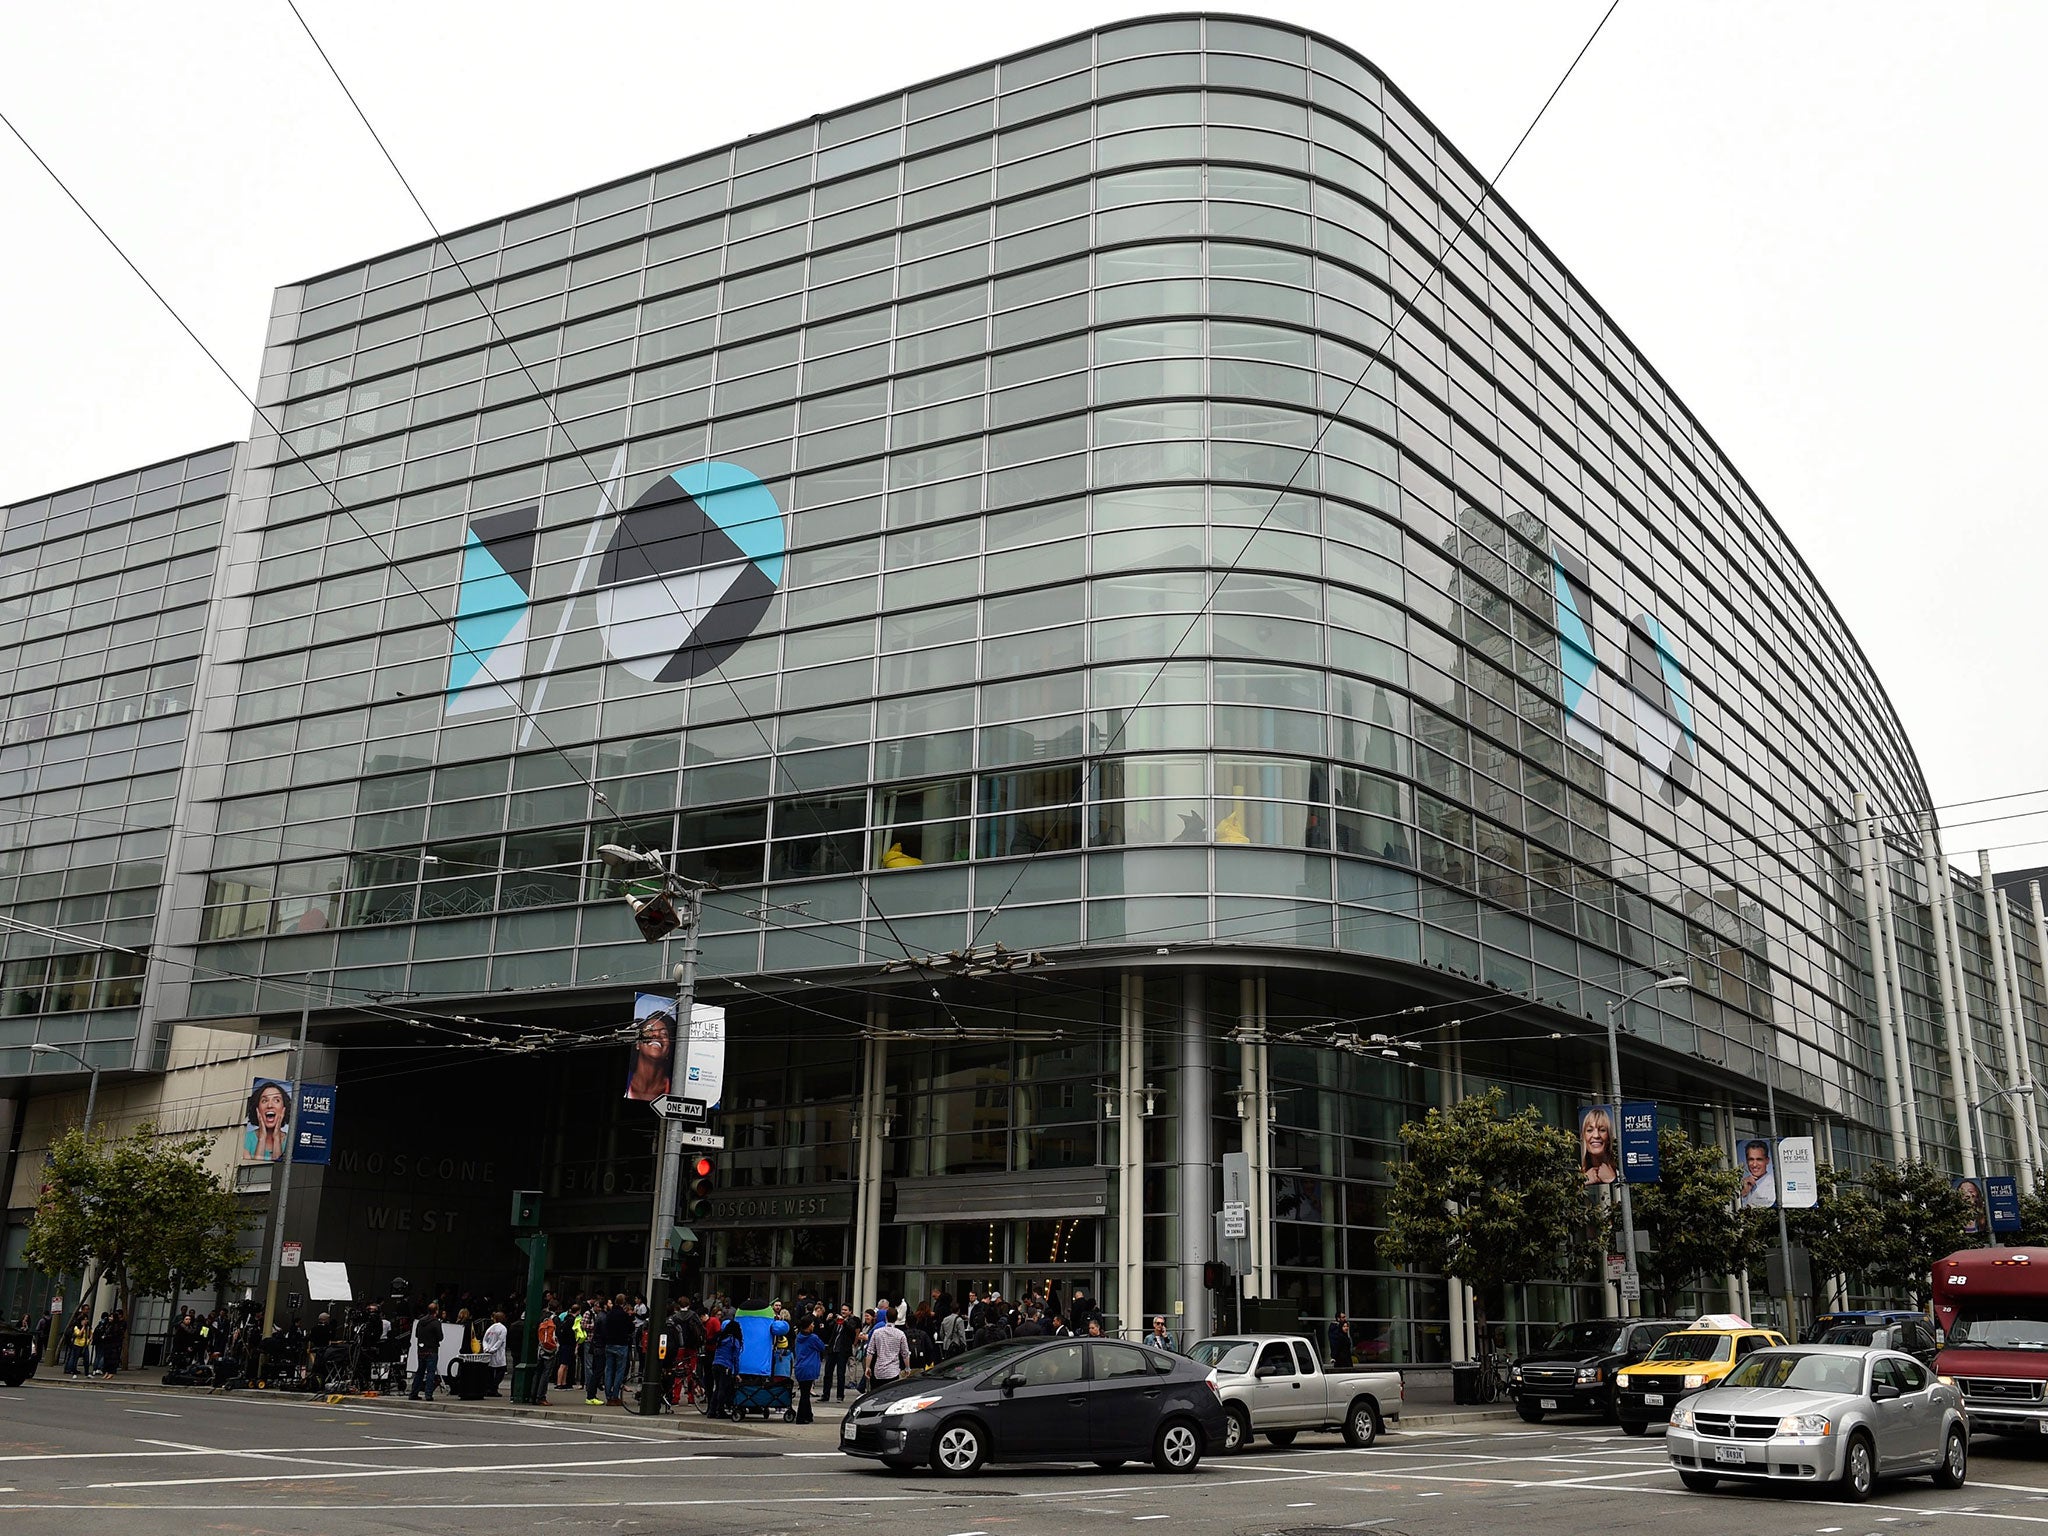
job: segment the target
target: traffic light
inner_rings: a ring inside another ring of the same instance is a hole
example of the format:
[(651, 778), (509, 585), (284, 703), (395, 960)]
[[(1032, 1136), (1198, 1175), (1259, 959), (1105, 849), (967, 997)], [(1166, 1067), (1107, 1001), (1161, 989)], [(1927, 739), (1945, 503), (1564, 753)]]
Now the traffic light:
[(715, 1160), (710, 1155), (698, 1154), (690, 1165), (688, 1193), (685, 1208), (688, 1218), (696, 1222), (710, 1218), (717, 1169)]
[(1203, 1280), (1204, 1288), (1213, 1292), (1226, 1292), (1231, 1289), (1233, 1281), (1233, 1271), (1228, 1263), (1211, 1259), (1203, 1264)]

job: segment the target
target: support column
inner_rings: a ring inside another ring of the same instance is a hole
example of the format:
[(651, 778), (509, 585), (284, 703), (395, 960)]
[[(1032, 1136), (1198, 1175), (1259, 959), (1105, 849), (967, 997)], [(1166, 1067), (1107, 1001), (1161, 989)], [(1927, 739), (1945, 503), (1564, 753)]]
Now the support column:
[(1121, 978), (1117, 1104), (1119, 1156), (1118, 1253), (1119, 1286), (1116, 1310), (1125, 1336), (1136, 1337), (1149, 1325), (1139, 1314), (1143, 1307), (1144, 1241), (1143, 1181), (1144, 1139), (1144, 976), (1128, 973)]
[(1184, 1306), (1179, 1329), (1184, 1344), (1214, 1332), (1211, 1319), (1212, 1297), (1202, 1284), (1202, 1267), (1213, 1239), (1214, 1221), (1213, 1083), (1205, 1004), (1205, 982), (1201, 973), (1190, 969), (1181, 976), (1178, 1103), (1179, 1117), (1180, 1292)]
[[(2005, 1059), (2005, 1089), (2015, 1089), (2026, 1080), (2023, 1055), (2009, 990), (2001, 908), (2002, 903), (1994, 881), (1988, 851), (1979, 850), (1980, 891), (1984, 902), (1994, 1006)], [(2030, 1115), (2024, 1113), (2021, 1106), (2008, 1100), (2009, 1116), (2020, 1191), (2032, 1192), (2032, 1166), (2036, 1160)]]
[(1905, 1162), (1908, 1153), (1898, 1059), (1892, 1028), (1890, 997), (1879, 903), (1879, 875), (1876, 864), (1876, 837), (1867, 796), (1860, 790), (1854, 795), (1854, 812), (1857, 823), (1877, 1028), (1880, 1044), (1892, 1161)]
[[(1961, 926), (1960, 906), (1951, 872), (1944, 859), (1942, 895), (1948, 927), (1949, 956), (1958, 1001), (1959, 1019), (1963, 1026), (1964, 1062), (1970, 1102), (1981, 1104), (1984, 1098), (1983, 1081), (1986, 1069), (1981, 1062), (1969, 1006), (1968, 977)], [(1980, 1156), (1985, 1152), (1980, 1134)]]
[(1918, 1100), (1902, 968), (1899, 963), (1896, 916), (1890, 871), (1888, 845), (1880, 839), (1879, 899), (1888, 976), (1891, 985), (1894, 1025), (1899, 1052), (1906, 1131), (1910, 1158), (1917, 1163), (1924, 1160), (1918, 1110)]
[[(2045, 914), (2040, 881), (2029, 881), (2029, 897), (2039, 959), (2042, 970), (2043, 997), (2048, 999), (2048, 914)], [(2042, 1126), (2044, 1116), (2048, 1116), (2048, 1106), (2040, 1102), (2046, 1095), (2037, 1091), (2029, 1100), (2036, 1118), (2037, 1130)], [(2048, 1145), (2048, 1138), (2044, 1138), (2044, 1145)]]
[[(2032, 1042), (2027, 1022), (2014, 927), (2016, 913), (2001, 891), (1996, 898), (2006, 984), (2018, 1054), (2019, 1081), (2029, 1084), (2035, 1083)], [(2048, 1148), (2044, 1148), (2035, 1101), (2041, 1096), (2036, 1094), (2015, 1096), (2011, 1103), (2012, 1112), (2024, 1126), (2031, 1151), (2022, 1180), (2022, 1188), (2038, 1182), (2040, 1168), (2048, 1159)]]
[(854, 1250), (851, 1277), (853, 1295), (847, 1299), (856, 1315), (876, 1298), (879, 1288), (879, 1255), (885, 1144), (884, 1126), (887, 1077), (887, 1045), (888, 1007), (885, 999), (875, 999), (870, 1003), (863, 1049), (863, 1087), (857, 1111), (859, 1133)]
[(1932, 812), (1922, 815), (1922, 848), (1924, 876), (1927, 885), (1931, 941), (1943, 1015), (1943, 1029), (1950, 1070), (1950, 1093), (1957, 1129), (1957, 1141), (1961, 1163), (1960, 1172), (1972, 1176), (1980, 1169), (1969, 1110), (1972, 1097), (1966, 1050), (1969, 1020), (1961, 1009), (1948, 953), (1946, 899), (1947, 871), (1941, 855)]
[[(1713, 1106), (1715, 1140), (1732, 1167), (1739, 1166), (1739, 1160), (1734, 1157), (1734, 1141), (1732, 1121), (1732, 1108), (1724, 1102)], [(1741, 1278), (1731, 1271), (1725, 1277), (1726, 1291), (1730, 1312), (1745, 1317)]]
[[(2009, 1009), (2016, 1059), (2009, 1060), (2009, 1077), (2022, 1084), (2035, 1083), (2031, 1046), (2023, 1000), (2013, 928), (2014, 914), (2003, 893), (1997, 889), (1991, 873), (1988, 852), (1980, 851), (1980, 874), (1985, 884), (1987, 904), (1995, 913), (2002, 992)], [(2011, 1115), (2022, 1132), (2026, 1150), (2019, 1173), (2019, 1188), (2029, 1192), (2036, 1183), (2038, 1169), (2047, 1160), (2033, 1102), (2036, 1095), (2016, 1095), (2008, 1101)]]
[(1245, 977), (1240, 980), (1239, 1036), (1242, 1041), (1245, 1142), (1249, 1170), (1248, 1227), (1251, 1260), (1245, 1293), (1264, 1299), (1273, 1295), (1271, 1269), (1272, 1237), (1270, 1226), (1272, 1209), (1270, 1168), (1271, 1098), (1265, 1025), (1265, 983), (1263, 977)]
[[(1449, 1354), (1453, 1363), (1469, 1361), (1473, 1353), (1464, 1284), (1456, 1274), (1446, 1274), (1446, 1294)], [(1447, 1113), (1459, 1098), (1460, 1062), (1452, 1032), (1447, 1034), (1440, 1048), (1439, 1089), (1440, 1108)]]

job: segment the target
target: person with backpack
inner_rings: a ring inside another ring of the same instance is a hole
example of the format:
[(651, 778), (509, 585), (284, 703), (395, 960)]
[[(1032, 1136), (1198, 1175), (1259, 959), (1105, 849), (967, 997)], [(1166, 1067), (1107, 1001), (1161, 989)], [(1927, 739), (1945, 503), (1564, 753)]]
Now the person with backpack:
[(408, 1397), (412, 1400), (423, 1398), (431, 1403), (439, 1378), (439, 1357), (443, 1334), (438, 1302), (429, 1302), (424, 1312), (414, 1325), (413, 1336), (418, 1349), (417, 1364)]
[(706, 1338), (704, 1320), (689, 1297), (684, 1297), (676, 1322), (677, 1356), (675, 1364), (678, 1400), (693, 1405), (697, 1402), (700, 1388), (700, 1363)]
[(792, 1345), (792, 1375), (799, 1391), (796, 1422), (800, 1424), (813, 1424), (812, 1391), (821, 1376), (825, 1351), (812, 1320), (804, 1319)]

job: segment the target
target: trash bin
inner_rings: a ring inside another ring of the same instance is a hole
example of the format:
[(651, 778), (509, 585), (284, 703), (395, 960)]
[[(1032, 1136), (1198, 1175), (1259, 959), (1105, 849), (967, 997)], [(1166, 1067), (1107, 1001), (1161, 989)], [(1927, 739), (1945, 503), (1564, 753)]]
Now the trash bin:
[(449, 1367), (450, 1384), (458, 1398), (467, 1401), (479, 1400), (489, 1395), (490, 1373), (479, 1356), (463, 1355), (452, 1360)]
[(1460, 1362), (1451, 1365), (1453, 1394), (1452, 1398), (1454, 1405), (1477, 1405), (1480, 1401), (1480, 1365), (1472, 1362)]

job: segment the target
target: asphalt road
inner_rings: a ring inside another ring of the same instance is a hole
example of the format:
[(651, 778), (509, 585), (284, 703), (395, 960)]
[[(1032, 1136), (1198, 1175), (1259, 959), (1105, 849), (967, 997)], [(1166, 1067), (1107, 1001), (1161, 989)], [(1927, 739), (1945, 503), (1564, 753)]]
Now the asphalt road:
[(1145, 1468), (996, 1470), (957, 1484), (928, 1474), (892, 1474), (830, 1450), (830, 1429), (729, 1440), (688, 1439), (626, 1420), (587, 1426), (472, 1412), (422, 1411), (398, 1401), (319, 1403), (34, 1384), (0, 1394), (0, 1528), (13, 1536), (170, 1532), (277, 1533), (592, 1531), (754, 1536), (870, 1529), (896, 1536), (996, 1536), (1109, 1532), (1137, 1524), (1237, 1536), (1371, 1531), (1386, 1536), (1596, 1536), (1644, 1530), (1663, 1536), (1889, 1536), (1917, 1529), (1941, 1535), (2048, 1527), (2048, 1451), (1979, 1437), (1968, 1488), (1945, 1494), (1922, 1480), (1886, 1484), (1862, 1507), (1771, 1489), (1697, 1495), (1682, 1490), (1656, 1437), (1629, 1439), (1599, 1424), (1500, 1424), (1391, 1433), (1373, 1450), (1349, 1451), (1333, 1436), (1306, 1436), (1286, 1452), (1265, 1446), (1175, 1478)]

